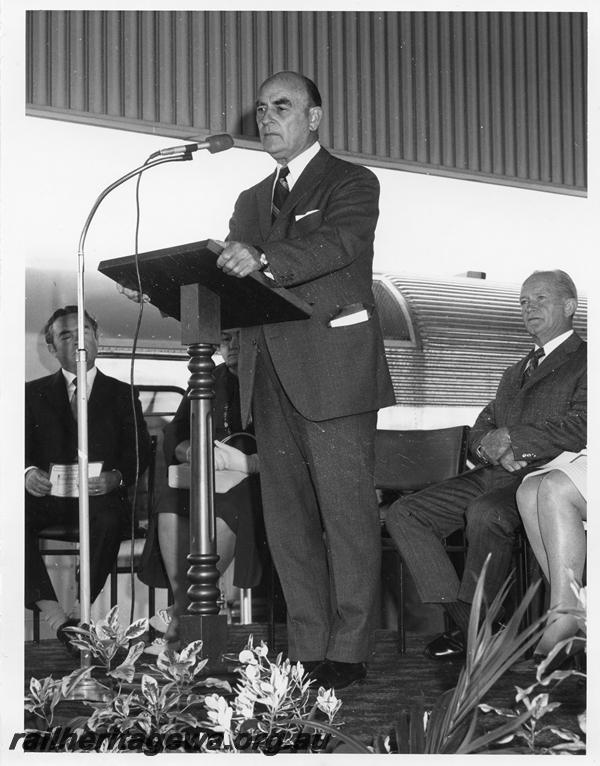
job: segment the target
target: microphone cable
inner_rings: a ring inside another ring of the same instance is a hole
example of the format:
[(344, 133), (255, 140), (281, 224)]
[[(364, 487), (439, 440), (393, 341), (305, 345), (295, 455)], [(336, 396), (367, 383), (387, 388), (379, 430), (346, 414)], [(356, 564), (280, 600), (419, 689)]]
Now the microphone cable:
[[(135, 364), (137, 348), (144, 311), (144, 304), (139, 263), (139, 240), (141, 209), (140, 202), (140, 187), (142, 174), (137, 175), (135, 196), (136, 212), (134, 238), (134, 255), (138, 293), (140, 298), (136, 324), (132, 340), (129, 383), (130, 389), (130, 401), (133, 415), (134, 429), (135, 459), (135, 477), (131, 504), (130, 537), (129, 573), (131, 596), (129, 624), (133, 623), (134, 616), (136, 592), (135, 571), (135, 535), (137, 528), (137, 508), (140, 473), (140, 453), (138, 411), (136, 407), (135, 374)], [(148, 507), (148, 514), (153, 513), (155, 509)], [(150, 163), (150, 157), (144, 162), (145, 166)], [(150, 492), (148, 487), (149, 496), (154, 496)], [(156, 458), (151, 455), (151, 460)]]

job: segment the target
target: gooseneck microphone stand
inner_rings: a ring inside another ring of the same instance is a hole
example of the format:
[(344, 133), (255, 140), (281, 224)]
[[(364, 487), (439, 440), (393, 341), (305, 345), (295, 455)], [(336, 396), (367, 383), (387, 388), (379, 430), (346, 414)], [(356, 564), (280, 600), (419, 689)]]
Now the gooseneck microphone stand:
[[(90, 555), (88, 473), (88, 427), (87, 404), (87, 356), (85, 345), (84, 250), (85, 241), (90, 224), (99, 206), (106, 196), (121, 184), (149, 169), (168, 162), (192, 160), (191, 152), (182, 146), (181, 153), (158, 157), (131, 171), (115, 181), (102, 191), (93, 205), (85, 223), (80, 237), (78, 251), (77, 290), (78, 322), (77, 377), (78, 464), (79, 478), (79, 532), (81, 624), (90, 625)], [(75, 687), (71, 695), (71, 699), (103, 699), (103, 687), (95, 680), (86, 675)], [(91, 668), (91, 656), (89, 652), (81, 650), (81, 670)]]

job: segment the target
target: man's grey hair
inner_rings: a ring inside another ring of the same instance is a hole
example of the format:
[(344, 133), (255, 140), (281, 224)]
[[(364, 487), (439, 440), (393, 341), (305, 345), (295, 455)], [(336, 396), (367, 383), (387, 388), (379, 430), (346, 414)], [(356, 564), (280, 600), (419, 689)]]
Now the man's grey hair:
[(553, 279), (560, 293), (566, 298), (573, 298), (577, 300), (578, 296), (575, 284), (570, 276), (565, 271), (558, 269), (552, 270), (538, 270), (533, 272), (525, 281), (526, 282), (534, 276), (548, 276)]

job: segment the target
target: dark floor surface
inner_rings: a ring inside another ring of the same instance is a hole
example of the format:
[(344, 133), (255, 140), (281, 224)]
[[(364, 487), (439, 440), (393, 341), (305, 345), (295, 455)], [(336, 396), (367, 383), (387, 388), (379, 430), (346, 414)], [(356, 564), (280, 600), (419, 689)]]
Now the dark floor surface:
[[(429, 637), (408, 634), (406, 655), (397, 654), (396, 633), (390, 630), (379, 630), (376, 634), (367, 680), (362, 684), (337, 692), (343, 703), (337, 719), (344, 722), (343, 730), (366, 744), (371, 744), (374, 736), (390, 734), (401, 718), (401, 711), (415, 704), (421, 704), (425, 710), (430, 709), (442, 692), (454, 686), (461, 667), (459, 663), (448, 661), (433, 661), (424, 657), (422, 651)], [(63, 646), (57, 640), (46, 640), (37, 645), (29, 641), (25, 646), (25, 684), (28, 689), (30, 676), (41, 678), (50, 675), (56, 678), (69, 673), (79, 665), (78, 660), (69, 656)], [(553, 725), (579, 732), (577, 717), (586, 707), (586, 687), (583, 681), (570, 677), (550, 691), (552, 701), (561, 702), (560, 707), (549, 715), (549, 720)], [(515, 686), (524, 687), (534, 682), (534, 672), (510, 672), (506, 674), (482, 700), (497, 707), (510, 707), (514, 704)], [(228, 651), (237, 652), (243, 648), (250, 633), (254, 635), (255, 644), (266, 637), (266, 626), (257, 624), (249, 626), (228, 626)], [(60, 703), (56, 723), (63, 724), (83, 712), (83, 703)], [(276, 650), (285, 652), (285, 626), (278, 626), (275, 643)], [(502, 721), (485, 715), (481, 720), (485, 730), (493, 728)]]

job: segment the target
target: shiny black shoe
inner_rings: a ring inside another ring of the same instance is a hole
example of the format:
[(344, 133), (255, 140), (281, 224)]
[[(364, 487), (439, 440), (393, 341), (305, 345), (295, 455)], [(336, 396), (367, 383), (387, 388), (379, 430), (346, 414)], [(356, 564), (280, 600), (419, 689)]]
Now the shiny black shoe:
[(454, 660), (463, 659), (466, 653), (465, 648), (465, 643), (462, 632), (458, 630), (444, 633), (437, 637), (426, 646), (423, 653), (428, 658), (439, 660)]
[(367, 668), (364, 662), (350, 663), (325, 659), (310, 673), (310, 677), (313, 681), (313, 689), (317, 690), (321, 687), (328, 689), (332, 688), (336, 690), (349, 687), (354, 684), (362, 683), (366, 677), (367, 673)]
[(71, 638), (75, 638), (75, 634), (70, 632), (65, 631), (65, 628), (70, 627), (79, 627), (79, 620), (75, 619), (69, 619), (61, 625), (57, 630), (56, 634), (57, 638), (65, 647), (71, 656), (75, 657), (79, 657), (80, 652), (76, 647), (71, 644)]

